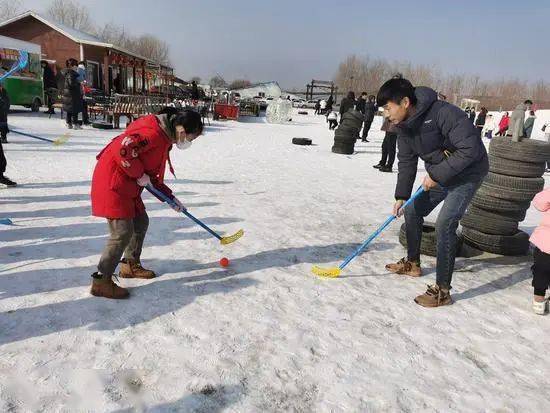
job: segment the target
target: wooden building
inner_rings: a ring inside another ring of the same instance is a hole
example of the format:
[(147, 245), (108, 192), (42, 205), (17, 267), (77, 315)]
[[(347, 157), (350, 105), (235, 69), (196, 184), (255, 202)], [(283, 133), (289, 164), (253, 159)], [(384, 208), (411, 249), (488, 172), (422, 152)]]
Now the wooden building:
[(173, 69), (157, 63), (115, 45), (104, 42), (92, 35), (71, 28), (48, 19), (33, 11), (28, 11), (11, 19), (0, 23), (0, 35), (6, 36), (40, 45), (42, 49), (42, 58), (54, 65), (58, 74), (65, 68), (65, 61), (70, 58), (87, 62), (87, 78), (91, 87), (104, 90), (105, 94), (109, 95), (113, 93), (138, 94), (146, 94), (152, 86), (173, 85)]

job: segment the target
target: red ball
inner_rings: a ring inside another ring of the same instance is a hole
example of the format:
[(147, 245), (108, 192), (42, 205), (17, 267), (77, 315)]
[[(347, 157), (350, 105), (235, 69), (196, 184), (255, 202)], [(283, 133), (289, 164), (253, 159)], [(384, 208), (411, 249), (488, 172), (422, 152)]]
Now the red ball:
[(228, 267), (230, 262), (229, 262), (228, 258), (224, 257), (220, 259), (219, 264), (223, 267)]

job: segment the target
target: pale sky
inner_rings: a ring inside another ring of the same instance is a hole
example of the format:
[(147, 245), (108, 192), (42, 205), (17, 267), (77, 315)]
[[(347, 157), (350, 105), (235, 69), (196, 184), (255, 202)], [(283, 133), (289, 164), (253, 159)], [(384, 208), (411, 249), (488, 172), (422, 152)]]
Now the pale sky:
[[(493, 0), (463, 1), (446, 0), (386, 1), (325, 1), (195, 0), (86, 0), (86, 4), (96, 22), (102, 24), (111, 21), (121, 24), (132, 34), (152, 33), (170, 44), (172, 63), (178, 76), (188, 79), (195, 75), (207, 79), (219, 72), (225, 79), (247, 78), (253, 81), (277, 80), (285, 88), (302, 87), (311, 79), (332, 79), (339, 64), (346, 56), (353, 54), (438, 65), (445, 73), (479, 74), (483, 78), (517, 78), (532, 81), (542, 79), (550, 82), (550, 0), (497, 1)], [(48, 0), (23, 0), (26, 9), (43, 11)]]

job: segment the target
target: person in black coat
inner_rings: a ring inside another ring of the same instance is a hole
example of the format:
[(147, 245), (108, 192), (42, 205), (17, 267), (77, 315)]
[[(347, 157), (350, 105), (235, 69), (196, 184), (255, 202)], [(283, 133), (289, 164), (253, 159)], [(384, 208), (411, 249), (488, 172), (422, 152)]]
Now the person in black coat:
[(47, 114), (54, 114), (55, 112), (53, 106), (57, 92), (57, 84), (55, 76), (47, 61), (43, 60), (40, 62), (43, 70), (43, 85), (46, 99), (46, 103), (48, 108)]
[(360, 97), (357, 101), (355, 106), (356, 110), (361, 112), (361, 113), (365, 114), (365, 107), (367, 100), (367, 96), (369, 95), (365, 92), (363, 92)]
[[(398, 143), (398, 173), (393, 210), (395, 216), (405, 214), (407, 246), (407, 257), (386, 266), (390, 272), (417, 277), (422, 274), (420, 266), (420, 249), (424, 219), (443, 201), (436, 223), (437, 246), (436, 283), (429, 286), (426, 292), (415, 298), (416, 303), (427, 308), (452, 304), (450, 292), (457, 248), (457, 227), (467, 207), (489, 170), (487, 152), (473, 124), (461, 109), (447, 102), (437, 99), (437, 94), (433, 89), (425, 87), (414, 87), (407, 79), (390, 79), (378, 91), (377, 102), (384, 110), (384, 115), (396, 128)], [(423, 191), (403, 212), (402, 205), (410, 198), (416, 178), (419, 158), (424, 161), (426, 174), (422, 182)]]
[(81, 86), (78, 80), (78, 62), (74, 59), (69, 59), (66, 63), (65, 78), (63, 92), (63, 109), (66, 113), (66, 118), (67, 126), (70, 130), (71, 128), (79, 129), (80, 127), (78, 120), (78, 113), (82, 112), (83, 108), (82, 101), (82, 95)]
[(475, 108), (471, 108), (468, 116), (470, 121), (471, 121), (473, 125), (474, 122), (476, 117), (476, 113)]
[(6, 171), (7, 163), (3, 150), (2, 143), (7, 143), (7, 134), (9, 131), (8, 129), (7, 118), (10, 106), (10, 101), (7, 92), (4, 88), (2, 83), (0, 83), (0, 132), (1, 136), (0, 143), (0, 184), (8, 186), (16, 186), (16, 183), (12, 181), (8, 178), (4, 176), (4, 172)]
[(191, 83), (191, 96), (192, 100), (199, 100), (199, 92), (197, 83), (194, 79)]
[(334, 100), (332, 95), (331, 94), (327, 100), (326, 105), (326, 112), (327, 114), (331, 112), (334, 104)]
[(364, 114), (364, 121), (362, 135), (362, 142), (368, 142), (367, 137), (376, 112), (378, 109), (376, 105), (376, 99), (374, 95), (370, 95), (365, 103)]
[(339, 112), (341, 116), (349, 110), (354, 108), (356, 104), (355, 97), (355, 95), (353, 91), (349, 91), (347, 97), (343, 98), (340, 105), (340, 110)]

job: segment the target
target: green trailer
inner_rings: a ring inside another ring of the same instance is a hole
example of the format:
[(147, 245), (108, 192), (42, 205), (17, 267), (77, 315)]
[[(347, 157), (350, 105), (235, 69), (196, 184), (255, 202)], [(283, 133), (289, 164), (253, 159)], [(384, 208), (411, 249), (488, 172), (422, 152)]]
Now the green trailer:
[(17, 60), (19, 55), (19, 50), (24, 50), (28, 52), (29, 56), (29, 62), (27, 67), (4, 80), (3, 83), (10, 99), (11, 105), (19, 105), (30, 108), (33, 112), (37, 112), (44, 101), (44, 96), (42, 76), (42, 69), (40, 65), (41, 55), (41, 48), (39, 45), (7, 37), (0, 36), (0, 57), (1, 61), (0, 70), (0, 75), (9, 70)]

